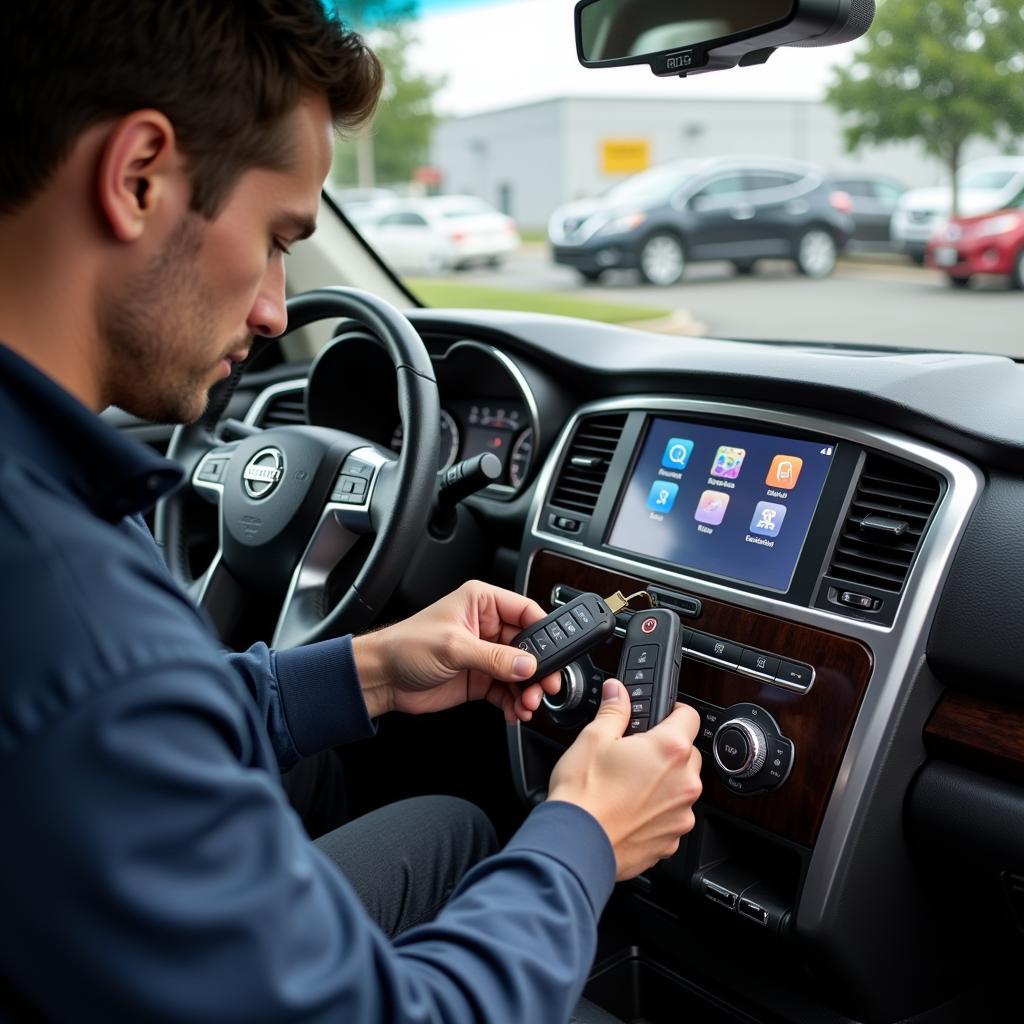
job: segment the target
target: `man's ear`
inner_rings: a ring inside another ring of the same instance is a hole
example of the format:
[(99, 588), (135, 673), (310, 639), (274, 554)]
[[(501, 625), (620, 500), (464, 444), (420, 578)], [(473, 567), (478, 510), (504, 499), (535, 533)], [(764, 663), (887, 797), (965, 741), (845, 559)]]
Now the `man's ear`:
[(101, 152), (98, 180), (99, 200), (104, 219), (112, 234), (118, 241), (129, 242), (139, 240), (149, 224), (168, 217), (176, 223), (188, 198), (184, 179), (182, 154), (178, 148), (174, 129), (164, 114), (153, 110), (140, 110), (123, 117), (114, 124)]

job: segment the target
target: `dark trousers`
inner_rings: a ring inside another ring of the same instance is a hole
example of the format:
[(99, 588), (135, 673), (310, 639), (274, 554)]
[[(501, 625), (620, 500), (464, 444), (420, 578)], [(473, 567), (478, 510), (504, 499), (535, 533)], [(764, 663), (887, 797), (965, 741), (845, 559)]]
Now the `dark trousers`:
[(317, 846), (338, 866), (375, 921), (390, 937), (433, 918), (445, 903), (462, 877), (475, 863), (497, 851), (498, 843), (492, 825), (482, 810), (463, 800), (444, 796), (419, 797), (394, 803), (339, 826), (345, 817), (344, 786), (339, 763), (331, 751), (300, 763), (283, 776), (286, 792)]

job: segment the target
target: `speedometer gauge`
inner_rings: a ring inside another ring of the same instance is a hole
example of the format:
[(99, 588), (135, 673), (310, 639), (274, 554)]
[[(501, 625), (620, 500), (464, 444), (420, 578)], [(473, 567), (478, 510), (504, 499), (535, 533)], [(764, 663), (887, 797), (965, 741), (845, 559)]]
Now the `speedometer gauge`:
[(511, 486), (518, 488), (524, 481), (528, 472), (532, 456), (533, 444), (533, 432), (532, 428), (527, 427), (518, 437), (514, 443), (510, 453), (508, 473)]
[[(459, 429), (453, 417), (443, 407), (440, 411), (440, 424), (439, 471), (447, 470), (454, 464), (457, 458), (461, 441)], [(400, 422), (395, 428), (390, 445), (391, 449), (397, 453), (401, 453), (404, 437), (404, 431), (403, 426)]]

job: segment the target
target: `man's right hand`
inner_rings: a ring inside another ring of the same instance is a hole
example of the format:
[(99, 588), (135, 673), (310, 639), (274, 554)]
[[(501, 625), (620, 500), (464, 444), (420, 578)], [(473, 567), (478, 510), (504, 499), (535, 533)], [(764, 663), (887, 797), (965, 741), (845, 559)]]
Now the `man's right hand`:
[(693, 744), (700, 724), (699, 714), (689, 706), (677, 703), (670, 716), (647, 733), (623, 736), (632, 709), (624, 685), (611, 678), (605, 682), (602, 703), (596, 716), (560, 760), (552, 773), (548, 799), (574, 803), (587, 811), (606, 829), (616, 857), (617, 881), (629, 879), (677, 851), (680, 838), (694, 826), (693, 805), (701, 793), (701, 754)]

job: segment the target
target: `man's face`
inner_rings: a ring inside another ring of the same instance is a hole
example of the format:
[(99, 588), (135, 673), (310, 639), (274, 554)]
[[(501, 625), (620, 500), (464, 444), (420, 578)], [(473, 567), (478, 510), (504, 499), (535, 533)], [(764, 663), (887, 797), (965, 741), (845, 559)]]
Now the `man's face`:
[(291, 116), (292, 153), (287, 170), (257, 168), (244, 172), (220, 212), (210, 221), (193, 212), (185, 213), (157, 254), (103, 299), (98, 328), (108, 356), (106, 377), (111, 402), (136, 415), (159, 422), (194, 422), (205, 411), (210, 387), (230, 373), (231, 363), (246, 356), (254, 335), (274, 336), (286, 329), (283, 250), (312, 230), (332, 152), (331, 118), (325, 99), (316, 96), (303, 101)]

